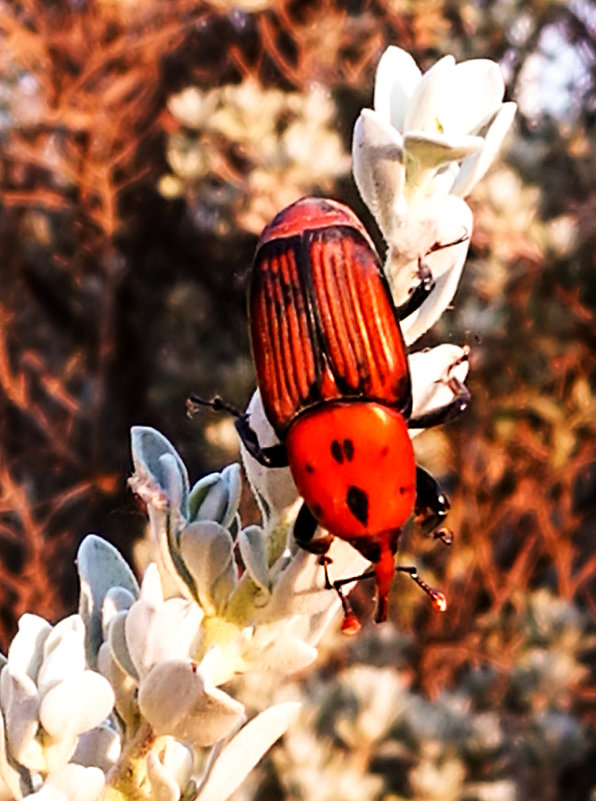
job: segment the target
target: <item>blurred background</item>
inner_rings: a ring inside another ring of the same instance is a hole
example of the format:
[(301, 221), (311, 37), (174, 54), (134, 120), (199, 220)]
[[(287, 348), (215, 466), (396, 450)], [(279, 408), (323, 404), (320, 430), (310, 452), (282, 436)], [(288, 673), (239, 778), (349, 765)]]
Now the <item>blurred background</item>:
[[(307, 193), (330, 195), (352, 205), (382, 244), (350, 178), (351, 126), (363, 106), (371, 106), (376, 63), (389, 43), (409, 50), (424, 70), (446, 52), (460, 60), (486, 56), (502, 64), (509, 98), (520, 104), (515, 127), (501, 158), (469, 198), (476, 220), (468, 263), (452, 308), (417, 347), (448, 341), (471, 346), (471, 405), (456, 423), (420, 437), (417, 457), (442, 480), (451, 497), (452, 548), (406, 531), (403, 563), (415, 559), (427, 580), (447, 592), (450, 610), (440, 616), (408, 579), (397, 577), (390, 606), (395, 627), (367, 627), (355, 641), (331, 635), (315, 671), (279, 688), (253, 677), (238, 690), (257, 709), (273, 696), (303, 699), (302, 719), (263, 763), (237, 799), (476, 801), (585, 801), (596, 798), (596, 707), (594, 613), (596, 609), (596, 147), (596, 10), (589, 2), (405, 0), (3, 0), (0, 7), (0, 639), (4, 651), (22, 612), (33, 611), (55, 621), (77, 603), (74, 557), (79, 540), (93, 529), (128, 553), (143, 534), (145, 517), (125, 485), (130, 471), (129, 426), (154, 425), (178, 447), (193, 479), (238, 457), (231, 421), (206, 412), (191, 422), (184, 413), (188, 393), (220, 394), (242, 408), (254, 387), (243, 292), (257, 235), (279, 208)], [(362, 585), (353, 601), (365, 617), (371, 608), (372, 588)]]

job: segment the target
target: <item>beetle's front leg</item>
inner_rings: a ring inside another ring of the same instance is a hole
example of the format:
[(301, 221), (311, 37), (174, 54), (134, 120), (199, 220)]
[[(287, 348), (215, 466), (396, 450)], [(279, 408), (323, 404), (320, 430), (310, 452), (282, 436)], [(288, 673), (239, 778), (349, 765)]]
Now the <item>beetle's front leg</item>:
[(470, 393), (466, 386), (457, 377), (450, 374), (453, 369), (469, 358), (469, 348), (464, 346), (458, 359), (449, 365), (442, 378), (438, 379), (437, 383), (443, 383), (451, 390), (453, 397), (451, 401), (421, 414), (409, 418), (407, 426), (411, 429), (424, 429), (445, 423), (459, 415), (468, 405), (470, 398)]
[(400, 322), (419, 309), (435, 287), (435, 282), (430, 268), (425, 261), (426, 256), (438, 251), (460, 244), (468, 240), (469, 234), (466, 229), (457, 240), (446, 243), (435, 242), (424, 255), (418, 259), (417, 271), (417, 275), (419, 282), (410, 292), (406, 301), (395, 309)]
[(457, 417), (468, 405), (470, 398), (470, 393), (466, 386), (460, 381), (455, 376), (446, 381), (447, 386), (450, 388), (454, 396), (453, 400), (446, 404), (432, 409), (417, 416), (411, 417), (408, 421), (408, 427), (411, 429), (424, 429), (443, 424)]
[(289, 463), (285, 446), (281, 443), (272, 446), (262, 447), (259, 442), (257, 434), (250, 424), (248, 414), (241, 414), (235, 420), (235, 427), (248, 453), (262, 465), (269, 468), (279, 468), (288, 467)]
[(417, 275), (419, 282), (410, 292), (406, 301), (396, 308), (396, 313), (399, 320), (402, 321), (414, 312), (417, 311), (433, 290), (435, 283), (432, 274), (428, 265), (423, 262), (422, 258), (418, 259)]
[(217, 411), (228, 411), (235, 419), (235, 426), (241, 440), (249, 454), (265, 467), (274, 468), (288, 467), (288, 461), (285, 446), (281, 443), (267, 447), (261, 447), (257, 434), (250, 424), (248, 415), (241, 412), (232, 405), (217, 396), (209, 400), (204, 399), (192, 393), (187, 402), (187, 413), (192, 417), (200, 406), (205, 406)]
[(295, 540), (299, 547), (310, 553), (321, 556), (325, 555), (328, 551), (334, 538), (329, 534), (318, 537), (315, 537), (316, 530), (319, 524), (307, 505), (303, 503), (296, 518), (293, 532)]

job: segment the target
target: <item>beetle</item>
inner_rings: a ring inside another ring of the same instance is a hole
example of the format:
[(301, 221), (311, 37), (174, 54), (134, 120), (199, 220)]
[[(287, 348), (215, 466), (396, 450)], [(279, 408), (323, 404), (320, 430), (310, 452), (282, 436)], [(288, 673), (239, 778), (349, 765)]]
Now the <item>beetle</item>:
[[(395, 567), (395, 557), (401, 529), (413, 512), (444, 537), (438, 528), (450, 505), (434, 477), (416, 465), (408, 428), (425, 428), (442, 423), (459, 413), (469, 402), (468, 390), (455, 378), (449, 379), (454, 401), (413, 418), (411, 380), (400, 321), (417, 309), (433, 289), (432, 275), (421, 259), (419, 265), (420, 282), (402, 306), (395, 307), (375, 246), (359, 218), (346, 206), (334, 200), (308, 197), (289, 205), (264, 229), (257, 246), (248, 294), (251, 342), (257, 380), (264, 411), (281, 444), (262, 448), (248, 418), (217, 398), (209, 403), (192, 396), (191, 401), (228, 409), (236, 415), (236, 427), (248, 452), (262, 464), (272, 468), (288, 466), (303, 502), (293, 532), (298, 545), (318, 555), (325, 569), (326, 585), (336, 589), (344, 610), (343, 630), (349, 633), (361, 627), (341, 589), (344, 584), (374, 575), (377, 593), (377, 623), (387, 619), (388, 594), (396, 569), (409, 573), (440, 609), (446, 607), (445, 596), (424, 582), (413, 567)], [(334, 536), (347, 541), (372, 563), (373, 569), (359, 576), (331, 582), (326, 569), (330, 560), (326, 555)], [(314, 536), (319, 525), (328, 534)]]

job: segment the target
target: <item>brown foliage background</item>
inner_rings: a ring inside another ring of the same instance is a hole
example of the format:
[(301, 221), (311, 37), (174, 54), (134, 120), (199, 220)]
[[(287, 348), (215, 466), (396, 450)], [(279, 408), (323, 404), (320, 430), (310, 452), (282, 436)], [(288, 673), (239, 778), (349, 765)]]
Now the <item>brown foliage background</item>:
[[(502, 167), (471, 198), (477, 220), (467, 269), (453, 309), (422, 344), (451, 340), (472, 346), (472, 405), (461, 420), (422, 445), (422, 460), (440, 474), (451, 495), (456, 544), (449, 552), (411, 536), (407, 546), (449, 594), (449, 614), (435, 616), (410, 588), (398, 581), (393, 605), (398, 626), (417, 633), (410, 662), (420, 688), (432, 696), (452, 685), (466, 665), (490, 663), (504, 679), (493, 688), (492, 704), (508, 699), (507, 676), (519, 658), (527, 596), (540, 587), (594, 615), (596, 563), (595, 345), (596, 265), (595, 47), (593, 18), (582, 5), (318, 0), (229, 3), (192, 0), (54, 0), (16, 0), (0, 3), (1, 65), (0, 122), (0, 450), (1, 634), (5, 648), (23, 611), (34, 611), (54, 620), (74, 605), (76, 544), (88, 530), (97, 530), (126, 552), (143, 531), (144, 518), (127, 492), (129, 426), (138, 423), (156, 426), (176, 444), (194, 477), (234, 456), (210, 418), (203, 427), (184, 418), (186, 395), (220, 393), (242, 406), (254, 385), (246, 332), (244, 281), (259, 228), (284, 203), (310, 192), (325, 192), (350, 203), (372, 227), (348, 174), (351, 128), (361, 106), (370, 105), (375, 66), (385, 46), (399, 43), (425, 68), (446, 51), (461, 59), (484, 56), (504, 62), (512, 99), (523, 93), (527, 66), (550, 30), (574, 46), (585, 62), (584, 77), (574, 83), (569, 114), (521, 113)], [(251, 137), (249, 120), (268, 113), (261, 100), (275, 96), (273, 130), (282, 138), (299, 119), (307, 124), (318, 104), (299, 105), (315, 86), (332, 105), (333, 116), (319, 120), (324, 135), (345, 160), (329, 158), (317, 173), (292, 163), (291, 152), (269, 159)], [(588, 670), (573, 684), (568, 704), (581, 721), (593, 725), (594, 683)], [(189, 85), (203, 98), (197, 122), (183, 122), (171, 100)], [(237, 122), (216, 123), (216, 110), (224, 108)], [(233, 87), (248, 87), (252, 95), (239, 100)], [(581, 657), (591, 668), (589, 643)]]

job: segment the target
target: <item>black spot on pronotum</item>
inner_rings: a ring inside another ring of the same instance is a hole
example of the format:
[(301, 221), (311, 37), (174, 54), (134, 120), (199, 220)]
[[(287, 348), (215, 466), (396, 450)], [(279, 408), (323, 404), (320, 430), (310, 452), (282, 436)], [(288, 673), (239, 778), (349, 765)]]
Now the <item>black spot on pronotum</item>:
[(354, 454), (354, 445), (352, 439), (344, 439), (343, 444), (343, 448), (345, 456), (348, 461), (352, 461)]
[(337, 463), (342, 464), (344, 459), (343, 454), (342, 446), (338, 440), (333, 440), (331, 444), (331, 453), (333, 458)]
[(306, 463), (305, 466), (306, 472), (310, 474), (311, 474), (314, 472), (314, 468), (310, 463)]
[(369, 505), (367, 492), (356, 486), (352, 485), (347, 489), (346, 502), (350, 511), (359, 522), (363, 525), (367, 525), (368, 519)]

